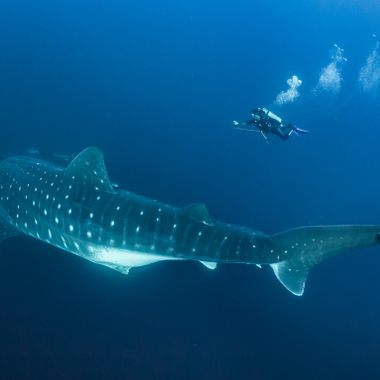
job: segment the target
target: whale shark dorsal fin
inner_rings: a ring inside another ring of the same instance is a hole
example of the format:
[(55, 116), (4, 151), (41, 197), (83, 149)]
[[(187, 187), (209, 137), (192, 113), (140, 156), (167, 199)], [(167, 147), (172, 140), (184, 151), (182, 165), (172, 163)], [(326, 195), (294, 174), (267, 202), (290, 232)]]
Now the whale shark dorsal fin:
[(211, 226), (215, 225), (209, 215), (208, 211), (206, 207), (203, 203), (194, 203), (188, 206), (187, 206), (182, 209), (182, 214), (184, 215), (194, 222), (198, 223), (202, 223)]
[(304, 292), (305, 284), (310, 268), (297, 260), (288, 260), (283, 262), (275, 263), (270, 265), (274, 272), (277, 278), (285, 288), (295, 295), (298, 296), (302, 296)]
[(93, 185), (97, 190), (110, 193), (117, 193), (110, 180), (106, 169), (102, 152), (95, 147), (88, 147), (78, 154), (69, 164), (65, 170), (65, 174), (75, 180), (79, 183), (84, 183), (87, 185)]

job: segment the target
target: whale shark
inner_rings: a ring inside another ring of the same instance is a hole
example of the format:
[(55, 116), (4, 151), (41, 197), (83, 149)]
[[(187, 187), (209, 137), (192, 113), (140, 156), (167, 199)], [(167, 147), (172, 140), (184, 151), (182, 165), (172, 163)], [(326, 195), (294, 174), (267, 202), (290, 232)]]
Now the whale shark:
[(322, 261), (351, 248), (380, 244), (380, 225), (341, 225), (305, 226), (270, 235), (245, 227), (221, 222), (211, 218), (204, 203), (195, 203), (185, 207), (176, 207), (115, 187), (108, 176), (102, 152), (95, 147), (88, 147), (71, 160), (66, 167), (60, 166), (36, 157), (20, 156), (10, 157), (0, 162), (0, 240), (24, 234), (79, 256), (94, 263), (100, 264), (126, 274), (133, 268), (167, 260), (196, 260), (212, 270), (220, 263), (254, 264), (271, 266), (278, 280), (292, 293), (299, 296), (303, 294), (307, 276), (311, 268)]

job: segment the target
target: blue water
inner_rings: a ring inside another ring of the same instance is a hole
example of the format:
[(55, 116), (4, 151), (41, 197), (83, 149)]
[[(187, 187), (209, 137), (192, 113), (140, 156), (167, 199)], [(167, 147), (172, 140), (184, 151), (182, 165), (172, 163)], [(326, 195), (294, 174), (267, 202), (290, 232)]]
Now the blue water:
[[(375, 90), (362, 92), (356, 78), (376, 42), (372, 34), (379, 33), (380, 5), (374, 1), (292, 0), (285, 2), (270, 0), (201, 1), (41, 0), (3, 0), (0, 5), (0, 157), (24, 153), (31, 147), (38, 148), (43, 158), (50, 159), (55, 152), (71, 154), (93, 144), (104, 152), (111, 179), (132, 191), (182, 207), (196, 201), (204, 202), (214, 218), (251, 227), (269, 233), (307, 224), (364, 223), (379, 224), (380, 184), (379, 180), (380, 94)], [(380, 253), (378, 248), (356, 250), (329, 260), (311, 270), (304, 296), (297, 298), (286, 291), (267, 268), (223, 265), (211, 272), (197, 263), (160, 263), (132, 271), (127, 277), (27, 238), (19, 237), (3, 243), (0, 256), (0, 379), (261, 379), (379, 379), (380, 342)], [(274, 137), (267, 144), (259, 134), (233, 130), (232, 119), (247, 120), (251, 108), (264, 105), (311, 134), (284, 142)], [(348, 60), (342, 67), (342, 86), (339, 93), (313, 92), (323, 67), (330, 62), (329, 52), (335, 42), (342, 47)], [(296, 74), (303, 81), (297, 101), (280, 107), (273, 104), (276, 95), (287, 88), (286, 80)]]

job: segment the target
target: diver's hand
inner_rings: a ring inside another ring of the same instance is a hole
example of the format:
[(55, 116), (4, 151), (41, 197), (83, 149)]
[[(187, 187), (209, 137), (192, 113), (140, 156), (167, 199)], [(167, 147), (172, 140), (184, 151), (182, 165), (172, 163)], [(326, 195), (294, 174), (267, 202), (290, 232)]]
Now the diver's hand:
[(234, 122), (232, 122), (234, 126), (236, 126), (240, 124), (238, 121), (234, 120), (232, 121)]

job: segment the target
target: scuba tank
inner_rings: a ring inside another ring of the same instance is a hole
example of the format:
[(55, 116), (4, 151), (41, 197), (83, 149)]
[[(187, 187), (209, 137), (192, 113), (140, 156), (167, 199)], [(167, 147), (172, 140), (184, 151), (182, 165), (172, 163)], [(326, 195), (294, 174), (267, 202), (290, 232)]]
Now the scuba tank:
[(277, 122), (280, 124), (282, 124), (282, 119), (278, 116), (273, 113), (267, 109), (266, 108), (262, 108), (262, 109), (265, 113), (268, 118)]

